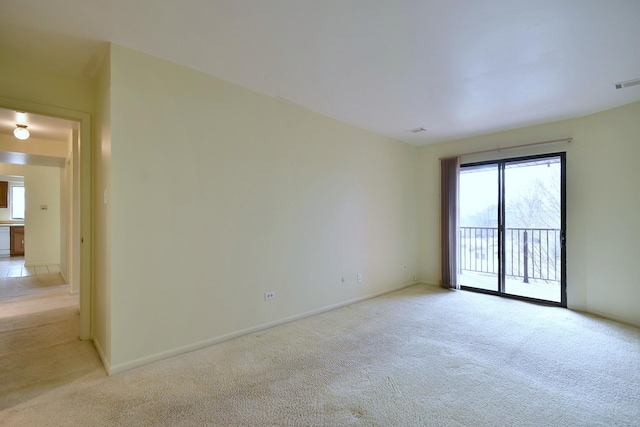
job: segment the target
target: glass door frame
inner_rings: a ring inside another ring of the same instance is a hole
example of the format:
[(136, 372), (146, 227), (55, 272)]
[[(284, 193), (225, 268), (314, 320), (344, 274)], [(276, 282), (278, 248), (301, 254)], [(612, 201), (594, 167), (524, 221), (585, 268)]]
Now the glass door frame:
[[(498, 169), (498, 268), (498, 291), (478, 288), (463, 285), (460, 289), (476, 292), (496, 295), (505, 297), (567, 308), (566, 277), (566, 152), (557, 152), (554, 153), (524, 156), (477, 162), (462, 163), (460, 168), (490, 165), (496, 165)], [(560, 279), (560, 302), (546, 300), (511, 294), (505, 292), (506, 272), (506, 257), (505, 198), (505, 170), (508, 163), (523, 162), (530, 160), (537, 160), (546, 158), (560, 158), (560, 165)]]

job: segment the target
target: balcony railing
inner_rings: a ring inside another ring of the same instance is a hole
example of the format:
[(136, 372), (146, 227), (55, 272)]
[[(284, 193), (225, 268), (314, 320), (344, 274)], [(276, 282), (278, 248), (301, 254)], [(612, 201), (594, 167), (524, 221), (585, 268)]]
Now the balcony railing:
[[(557, 229), (533, 228), (506, 228), (505, 233), (505, 275), (514, 278), (522, 278), (524, 283), (529, 283), (530, 279), (559, 282), (561, 277), (560, 269), (561, 263), (561, 230)], [(459, 250), (459, 267), (461, 272), (465, 271), (498, 274), (498, 229), (483, 227), (460, 227)]]

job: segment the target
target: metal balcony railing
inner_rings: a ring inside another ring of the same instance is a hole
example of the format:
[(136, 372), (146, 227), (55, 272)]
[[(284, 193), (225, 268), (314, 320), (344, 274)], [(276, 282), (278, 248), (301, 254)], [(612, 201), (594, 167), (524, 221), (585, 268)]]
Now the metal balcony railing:
[[(524, 283), (529, 283), (530, 279), (559, 282), (561, 278), (560, 268), (561, 264), (561, 229), (531, 228), (506, 228), (505, 233), (505, 275), (512, 278), (522, 278)], [(460, 227), (459, 244), (459, 269), (463, 271), (498, 274), (498, 229), (483, 227)]]

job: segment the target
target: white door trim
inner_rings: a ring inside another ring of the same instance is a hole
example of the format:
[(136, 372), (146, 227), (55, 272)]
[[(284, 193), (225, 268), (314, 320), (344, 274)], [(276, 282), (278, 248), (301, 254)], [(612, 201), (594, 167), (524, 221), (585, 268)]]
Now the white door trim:
[(80, 190), (79, 206), (75, 206), (75, 211), (79, 208), (80, 216), (80, 227), (72, 227), (72, 234), (71, 245), (79, 245), (80, 251), (73, 251), (80, 259), (74, 259), (73, 263), (80, 266), (80, 339), (85, 340), (92, 339), (92, 209), (92, 155), (91, 114), (83, 112), (9, 98), (0, 97), (0, 107), (10, 109), (77, 121), (80, 125), (79, 134), (80, 138), (79, 157), (79, 176)]

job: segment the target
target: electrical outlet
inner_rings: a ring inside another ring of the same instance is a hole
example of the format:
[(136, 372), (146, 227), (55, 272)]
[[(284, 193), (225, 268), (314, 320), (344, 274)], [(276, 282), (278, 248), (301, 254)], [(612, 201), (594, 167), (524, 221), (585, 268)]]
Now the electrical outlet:
[(267, 292), (266, 292), (264, 296), (265, 296), (265, 300), (270, 300), (275, 298), (275, 292), (273, 291), (269, 291)]
[(357, 282), (360, 283), (363, 281), (362, 274), (363, 273), (358, 273), (357, 276)]

